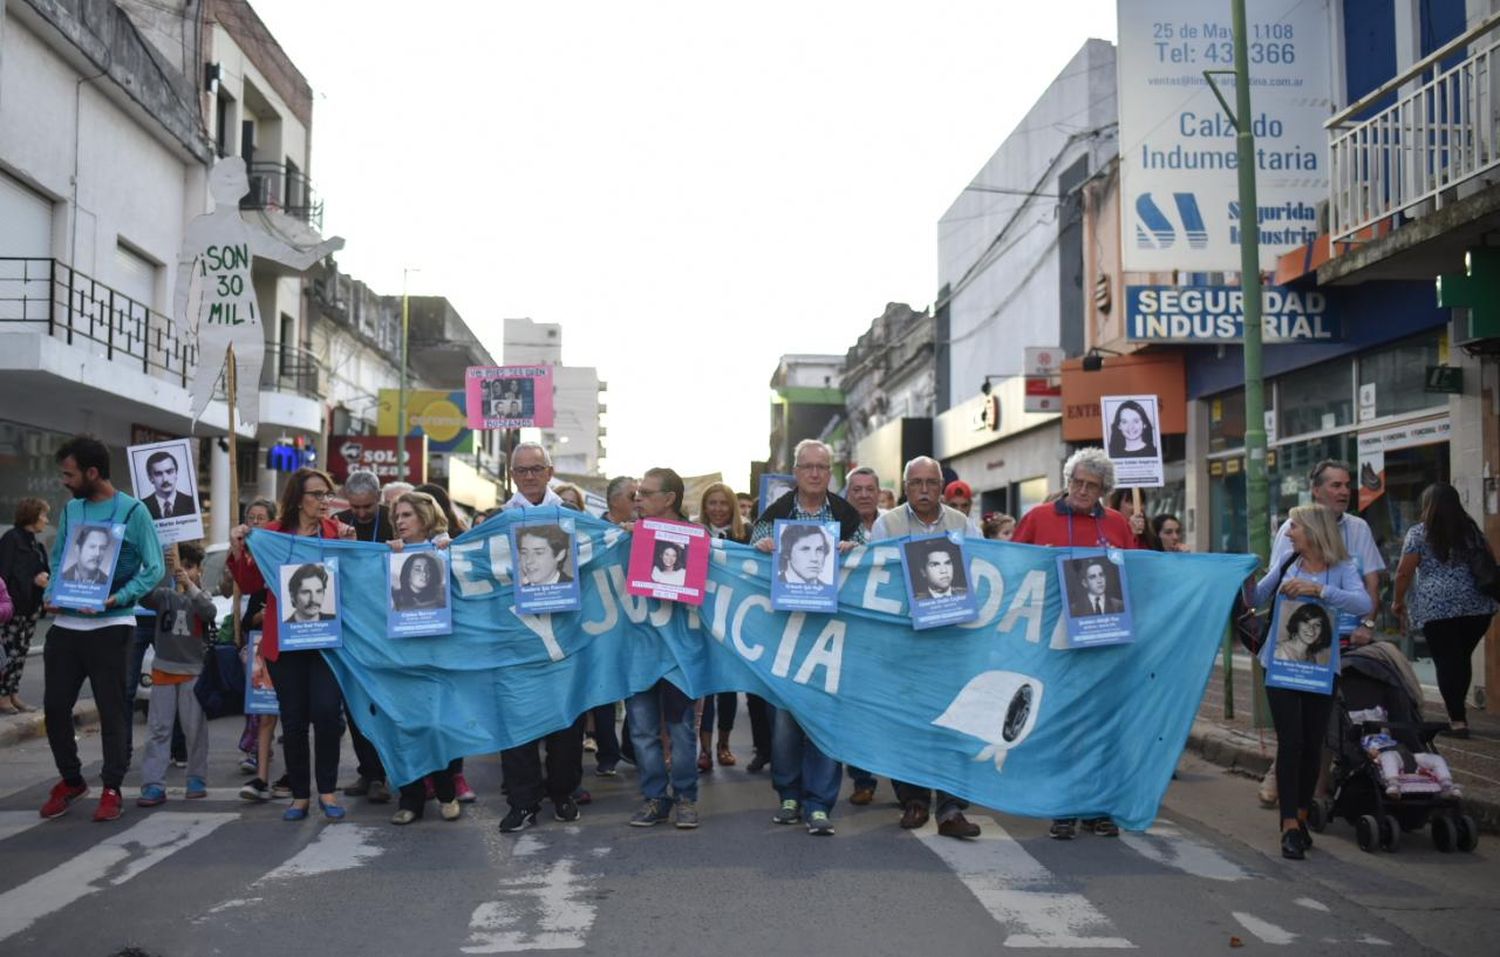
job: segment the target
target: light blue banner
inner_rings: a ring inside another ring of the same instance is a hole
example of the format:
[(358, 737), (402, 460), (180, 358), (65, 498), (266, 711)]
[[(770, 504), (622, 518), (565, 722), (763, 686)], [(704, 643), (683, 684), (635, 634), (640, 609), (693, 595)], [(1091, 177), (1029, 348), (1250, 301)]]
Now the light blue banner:
[(451, 548), (454, 628), (448, 637), (387, 639), (384, 546), (251, 533), (250, 548), (263, 569), (337, 554), (342, 597), (343, 648), (325, 652), (365, 733), (376, 745), (394, 782), (411, 781), (459, 756), (494, 752), (563, 728), (589, 707), (621, 699), (664, 676), (693, 697), (728, 690), (749, 690), (792, 712), (821, 749), (842, 760), (891, 777), (944, 789), (1001, 811), (1036, 817), (1109, 814), (1129, 829), (1150, 826), (1183, 746), (1210, 674), (1233, 596), (1256, 563), (1251, 556), (1125, 553), (1137, 638), (1128, 646), (1067, 650), (1065, 605), (1052, 549), (990, 541), (966, 542), (980, 618), (968, 624), (916, 632), (911, 628), (898, 541), (857, 548), (844, 555), (839, 614), (773, 613), (769, 596), (771, 557), (737, 544), (715, 541), (702, 609), (625, 594), (629, 535), (591, 516), (578, 517), (577, 553), (583, 608), (575, 613), (520, 617), (514, 612), (509, 528), (522, 516), (507, 512), (455, 540)]

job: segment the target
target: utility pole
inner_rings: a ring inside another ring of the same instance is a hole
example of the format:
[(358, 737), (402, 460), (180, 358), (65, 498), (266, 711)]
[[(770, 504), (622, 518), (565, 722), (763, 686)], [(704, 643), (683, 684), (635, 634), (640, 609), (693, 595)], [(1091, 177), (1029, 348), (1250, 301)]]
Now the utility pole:
[(1248, 541), (1249, 550), (1264, 563), (1269, 560), (1270, 541), (1264, 393), (1262, 374), (1262, 289), (1259, 259), (1259, 236), (1254, 141), (1249, 81), (1246, 0), (1231, 0), (1236, 84), (1236, 105), (1235, 116), (1241, 235), (1241, 281), (1244, 297), (1244, 323), (1243, 344), (1246, 429), (1245, 437)]
[(403, 275), (401, 325), (400, 373), (397, 417), (398, 421), (398, 481), (408, 482), (409, 470), (406, 441), (408, 430), (407, 402), (408, 388), (409, 312), (408, 275), (419, 270), (405, 267)]

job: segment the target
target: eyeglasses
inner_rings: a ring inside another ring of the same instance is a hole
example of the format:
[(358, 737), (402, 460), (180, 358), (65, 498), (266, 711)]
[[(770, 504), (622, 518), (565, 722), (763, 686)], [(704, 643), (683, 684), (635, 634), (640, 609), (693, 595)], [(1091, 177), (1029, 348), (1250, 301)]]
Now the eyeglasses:
[(1070, 490), (1079, 490), (1095, 492), (1102, 492), (1104, 487), (1101, 483), (1083, 479), (1075, 478), (1070, 481), (1069, 486)]
[(514, 475), (525, 477), (538, 476), (547, 470), (549, 466), (541, 465), (531, 466), (514, 467), (512, 471)]
[(905, 482), (908, 487), (925, 488), (937, 488), (942, 486), (942, 480), (939, 478), (917, 478), (915, 479), (909, 479)]
[(652, 489), (640, 488), (638, 487), (635, 494), (635, 498), (646, 498), (657, 494), (661, 494), (664, 490), (660, 489)]
[(816, 473), (820, 473), (831, 472), (831, 466), (819, 463), (801, 463), (794, 466), (795, 470), (800, 471)]
[(320, 501), (326, 501), (335, 497), (333, 491), (324, 490), (310, 491), (304, 491), (304, 496), (312, 497)]

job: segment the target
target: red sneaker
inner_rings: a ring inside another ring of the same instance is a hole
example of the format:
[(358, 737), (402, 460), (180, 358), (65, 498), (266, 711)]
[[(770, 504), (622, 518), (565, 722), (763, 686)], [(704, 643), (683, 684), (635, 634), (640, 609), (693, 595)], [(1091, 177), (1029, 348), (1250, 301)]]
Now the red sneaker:
[(87, 783), (74, 786), (60, 780), (51, 790), (49, 797), (40, 810), (40, 816), (46, 819), (52, 819), (60, 816), (67, 812), (70, 806), (74, 801), (87, 795), (89, 790)]
[(460, 803), (472, 803), (477, 800), (477, 796), (475, 792), (466, 780), (465, 776), (461, 773), (454, 774), (454, 783), (456, 798)]
[(118, 789), (110, 788), (103, 788), (99, 802), (93, 817), (94, 822), (107, 822), (119, 819), (122, 814), (122, 795)]

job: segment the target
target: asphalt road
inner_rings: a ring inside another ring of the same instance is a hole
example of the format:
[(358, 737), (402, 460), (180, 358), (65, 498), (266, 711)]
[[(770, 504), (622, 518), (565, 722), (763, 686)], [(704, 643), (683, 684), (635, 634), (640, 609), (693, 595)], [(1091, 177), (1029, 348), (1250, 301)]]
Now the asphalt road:
[[(1242, 946), (1246, 952), (1342, 954), (1495, 954), (1500, 936), (1500, 846), (1483, 843), (1475, 854), (1439, 854), (1422, 834), (1409, 834), (1399, 854), (1362, 854), (1345, 824), (1332, 827), (1303, 864), (1278, 857), (1273, 813), (1255, 807), (1253, 783), (1188, 757), (1152, 832), (1111, 840), (1085, 835), (1068, 844), (1048, 840), (1044, 823), (973, 809), (985, 835), (974, 842), (900, 831), (886, 781), (870, 808), (837, 807), (837, 837), (819, 838), (769, 820), (776, 803), (767, 777), (735, 767), (703, 775), (703, 826), (695, 831), (625, 826), (637, 802), (633, 771), (611, 780), (585, 775), (595, 798), (577, 825), (558, 824), (546, 808), (536, 829), (504, 836), (495, 827), (504, 812), (496, 757), (470, 759), (467, 773), (481, 796), (459, 822), (443, 823), (435, 813), (405, 829), (386, 822), (393, 808), (351, 799), (347, 821), (283, 823), (279, 804), (254, 807), (236, 799), (239, 718), (215, 721), (209, 800), (181, 800), (181, 770), (169, 773), (169, 803), (149, 811), (134, 807), (138, 774), (127, 780), (125, 817), (111, 825), (91, 823), (92, 797), (59, 820), (44, 823), (35, 813), (55, 777), (45, 742), (37, 739), (0, 752), (0, 954), (106, 955), (132, 944), (153, 955), (406, 953), (487, 954), (558, 950), (616, 954), (967, 955), (1018, 949), (1197, 954)], [(97, 759), (98, 739), (85, 731), (82, 752)]]

